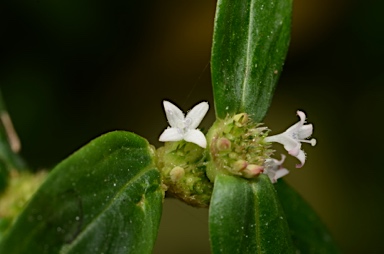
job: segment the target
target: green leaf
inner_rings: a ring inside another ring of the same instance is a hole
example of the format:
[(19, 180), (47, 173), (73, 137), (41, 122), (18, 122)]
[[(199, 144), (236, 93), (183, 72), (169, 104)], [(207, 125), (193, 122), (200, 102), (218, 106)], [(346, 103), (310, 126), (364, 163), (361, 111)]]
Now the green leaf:
[(223, 119), (228, 114), (249, 113), (254, 121), (259, 122), (264, 118), (272, 98), (275, 86), (279, 78), (289, 45), (292, 7), (292, 0), (218, 0), (215, 19), (211, 63), (212, 78), (217, 118)]
[(288, 226), (284, 214), (277, 198), (276, 191), (267, 176), (263, 175), (252, 181), (247, 180), (233, 176), (223, 175), (218, 175), (216, 178), (209, 213), (209, 227), (212, 253), (238, 254), (259, 253), (294, 253), (294, 248), (292, 244)]
[(326, 254), (341, 253), (327, 229), (318, 216), (300, 195), (292, 188), (281, 179), (275, 185), (280, 202), (287, 217), (287, 219), (291, 232), (293, 241), (298, 250), (297, 253), (328, 253)]
[(0, 253), (26, 253), (30, 254), (55, 253), (151, 253), (157, 234), (162, 208), (163, 192), (160, 186), (161, 182), (159, 173), (154, 164), (154, 150), (146, 140), (134, 134), (127, 132), (118, 131), (106, 134), (94, 140), (56, 166), (9, 231), (7, 231), (0, 245)]

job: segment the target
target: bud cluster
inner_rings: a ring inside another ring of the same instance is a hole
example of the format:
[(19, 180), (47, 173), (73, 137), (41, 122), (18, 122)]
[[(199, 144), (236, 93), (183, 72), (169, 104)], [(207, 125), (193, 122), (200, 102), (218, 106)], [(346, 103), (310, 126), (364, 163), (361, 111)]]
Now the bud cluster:
[(269, 158), (273, 151), (270, 147), (270, 143), (264, 141), (269, 131), (267, 127), (263, 127), (261, 124), (253, 122), (245, 112), (234, 116), (228, 116), (223, 120), (218, 119), (207, 134), (208, 148), (210, 158), (207, 167), (207, 175), (212, 182), (218, 173), (237, 175), (246, 178), (253, 178), (263, 173), (265, 160)]
[(157, 164), (162, 176), (162, 182), (166, 192), (166, 194), (179, 199), (190, 205), (197, 207), (208, 207), (212, 193), (213, 185), (209, 180), (206, 175), (205, 151), (206, 150), (195, 144), (181, 140), (183, 141), (171, 142), (166, 142), (165, 145), (157, 150)]

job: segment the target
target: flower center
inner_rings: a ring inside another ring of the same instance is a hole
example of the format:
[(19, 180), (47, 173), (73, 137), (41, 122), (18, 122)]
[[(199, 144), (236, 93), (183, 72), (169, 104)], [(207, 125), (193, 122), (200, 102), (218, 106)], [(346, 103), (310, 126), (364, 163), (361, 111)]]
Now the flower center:
[(184, 130), (189, 129), (189, 128), (192, 123), (192, 119), (188, 117), (183, 121), (183, 126), (184, 124), (183, 128)]

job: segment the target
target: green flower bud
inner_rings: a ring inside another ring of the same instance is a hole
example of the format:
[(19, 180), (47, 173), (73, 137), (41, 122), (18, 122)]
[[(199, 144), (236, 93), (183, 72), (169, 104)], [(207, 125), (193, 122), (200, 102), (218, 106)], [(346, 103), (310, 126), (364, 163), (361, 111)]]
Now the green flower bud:
[(185, 174), (185, 170), (181, 167), (177, 166), (173, 168), (170, 172), (170, 177), (173, 183), (175, 183), (184, 177)]
[(229, 139), (225, 138), (220, 138), (216, 143), (216, 144), (218, 151), (227, 151), (231, 149), (231, 141), (230, 143)]

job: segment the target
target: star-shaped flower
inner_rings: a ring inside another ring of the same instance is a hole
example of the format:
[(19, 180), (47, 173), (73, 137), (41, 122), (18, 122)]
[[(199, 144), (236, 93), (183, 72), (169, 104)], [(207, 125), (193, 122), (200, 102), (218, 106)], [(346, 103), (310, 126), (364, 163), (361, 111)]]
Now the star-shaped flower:
[(264, 164), (264, 171), (263, 173), (268, 175), (272, 183), (276, 183), (278, 179), (288, 174), (289, 172), (287, 169), (282, 166), (286, 156), (285, 155), (281, 155), (281, 160), (279, 161), (275, 159), (271, 158), (266, 160)]
[(289, 154), (295, 157), (302, 163), (295, 166), (299, 168), (303, 166), (305, 162), (306, 157), (304, 152), (301, 148), (301, 143), (309, 143), (313, 146), (317, 145), (316, 144), (316, 139), (306, 140), (311, 136), (313, 132), (313, 124), (305, 124), (306, 117), (305, 113), (301, 111), (297, 111), (297, 114), (301, 120), (289, 128), (284, 132), (280, 134), (264, 138), (266, 142), (277, 142), (282, 144)]
[(163, 142), (172, 141), (179, 141), (184, 139), (185, 141), (194, 143), (198, 145), (203, 148), (208, 144), (204, 135), (200, 130), (196, 129), (206, 114), (209, 108), (208, 102), (202, 102), (193, 107), (187, 114), (185, 117), (184, 113), (176, 106), (168, 101), (163, 101), (164, 108), (168, 122), (170, 126), (160, 135), (159, 140)]

